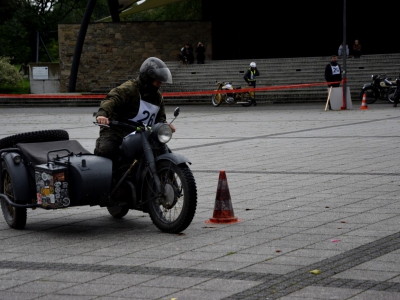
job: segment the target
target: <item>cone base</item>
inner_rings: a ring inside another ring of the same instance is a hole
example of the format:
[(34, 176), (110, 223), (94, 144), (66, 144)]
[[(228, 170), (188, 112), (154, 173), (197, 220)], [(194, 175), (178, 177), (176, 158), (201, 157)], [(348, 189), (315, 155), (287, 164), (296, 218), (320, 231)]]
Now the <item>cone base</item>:
[(370, 108), (366, 107), (360, 107), (360, 110), (368, 110)]
[(226, 224), (240, 222), (243, 220), (236, 217), (232, 217), (234, 218), (211, 218), (208, 220), (204, 222), (207, 223), (221, 223)]

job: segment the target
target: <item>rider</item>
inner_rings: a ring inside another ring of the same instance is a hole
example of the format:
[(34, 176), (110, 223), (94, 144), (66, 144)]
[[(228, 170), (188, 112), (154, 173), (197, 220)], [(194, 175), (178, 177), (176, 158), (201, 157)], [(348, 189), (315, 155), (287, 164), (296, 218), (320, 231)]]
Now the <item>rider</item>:
[[(163, 61), (155, 57), (148, 57), (142, 64), (139, 71), (139, 76), (135, 79), (129, 80), (117, 87), (112, 89), (101, 103), (98, 111), (95, 116), (97, 123), (107, 125), (112, 120), (119, 121), (130, 120), (138, 122), (142, 122), (150, 126), (160, 122), (166, 122), (166, 118), (164, 102), (160, 89), (162, 83), (172, 83), (172, 76), (170, 70)], [(107, 127), (101, 126), (100, 131), (100, 135), (97, 139), (94, 154), (108, 158), (113, 161), (113, 167), (118, 162), (119, 152), (119, 148), (124, 137), (132, 131), (118, 127)], [(175, 126), (170, 124), (172, 131), (175, 132)]]
[[(256, 86), (256, 79), (255, 77), (260, 75), (255, 62), (251, 62), (249, 67), (246, 71), (243, 78), (248, 84), (248, 85), (253, 87), (254, 89)], [(255, 98), (254, 92), (250, 92), (250, 96), (253, 104), (255, 107), (257, 104)]]

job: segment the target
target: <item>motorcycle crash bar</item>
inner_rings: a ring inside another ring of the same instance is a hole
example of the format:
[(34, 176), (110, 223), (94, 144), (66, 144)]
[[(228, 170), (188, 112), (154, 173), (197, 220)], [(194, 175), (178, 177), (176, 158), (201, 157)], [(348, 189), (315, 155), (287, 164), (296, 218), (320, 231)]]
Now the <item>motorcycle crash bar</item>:
[(14, 207), (21, 208), (29, 208), (44, 207), (40, 204), (17, 204), (13, 202), (4, 194), (0, 194), (0, 199), (4, 200), (10, 205)]

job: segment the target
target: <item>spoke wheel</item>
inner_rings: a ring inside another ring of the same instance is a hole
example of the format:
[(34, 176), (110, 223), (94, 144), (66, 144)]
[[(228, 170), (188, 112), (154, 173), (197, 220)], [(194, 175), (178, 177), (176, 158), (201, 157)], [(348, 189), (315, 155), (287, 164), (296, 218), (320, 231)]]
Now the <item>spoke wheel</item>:
[(223, 100), (223, 95), (221, 94), (214, 94), (213, 93), (211, 101), (212, 99), (212, 103), (215, 108), (216, 107), (220, 106), (220, 105)]
[(247, 103), (242, 103), (241, 105), (245, 107), (248, 107), (252, 105), (252, 99), (250, 97), (250, 93), (248, 92), (244, 92), (243, 94), (242, 92), (242, 97), (241, 101)]
[(397, 88), (395, 87), (393, 87), (388, 90), (387, 95), (388, 100), (390, 103), (394, 103), (394, 101), (397, 96)]
[(182, 164), (178, 166), (169, 161), (162, 161), (157, 163), (157, 172), (164, 190), (164, 195), (156, 195), (154, 183), (150, 175), (146, 175), (144, 186), (144, 195), (146, 200), (148, 200), (149, 213), (152, 220), (156, 227), (162, 231), (168, 233), (179, 233), (186, 229), (192, 221), (195, 214), (197, 203), (197, 191), (195, 181), (192, 172), (187, 166)]
[[(4, 217), (5, 220), (10, 227), (16, 229), (22, 229), (25, 227), (27, 219), (27, 208), (17, 208), (10, 205), (9, 203), (2, 199), (1, 202), (1, 206)], [(5, 169), (4, 167), (2, 176), (3, 180), (1, 187), (1, 192), (7, 196), (11, 201), (15, 201), (14, 193), (10, 175), (6, 167)]]

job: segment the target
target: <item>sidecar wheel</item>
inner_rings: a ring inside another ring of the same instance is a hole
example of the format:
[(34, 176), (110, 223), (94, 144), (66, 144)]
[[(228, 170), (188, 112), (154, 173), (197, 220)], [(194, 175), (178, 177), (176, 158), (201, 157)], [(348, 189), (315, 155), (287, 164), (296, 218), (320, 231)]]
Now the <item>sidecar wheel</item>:
[(69, 135), (67, 131), (63, 130), (43, 130), (41, 131), (37, 131), (17, 134), (1, 139), (0, 140), (0, 149), (8, 148), (12, 148), (18, 143), (46, 142), (53, 141), (69, 140)]
[(115, 206), (107, 207), (107, 209), (111, 216), (112, 216), (117, 219), (121, 219), (122, 218), (129, 212), (129, 208), (126, 206), (117, 206), (117, 205)]
[[(5, 220), (10, 227), (16, 229), (22, 229), (25, 227), (27, 219), (27, 208), (17, 208), (10, 205), (9, 203), (2, 199), (1, 202), (1, 206), (4, 217)], [(14, 193), (10, 175), (7, 168), (3, 164), (2, 182), (0, 188), (0, 192), (8, 196), (9, 199), (14, 202)]]
[(250, 93), (248, 92), (244, 92), (242, 95), (242, 100), (240, 101), (245, 102), (247, 103), (242, 103), (241, 105), (245, 107), (248, 107), (252, 105), (252, 99), (250, 97)]
[(157, 163), (157, 172), (160, 178), (161, 183), (165, 190), (166, 197), (158, 197), (154, 194), (155, 188), (154, 183), (148, 173), (144, 182), (148, 183), (144, 187), (144, 197), (149, 200), (148, 205), (150, 216), (155, 226), (162, 231), (168, 233), (178, 233), (184, 231), (191, 223), (195, 214), (197, 203), (197, 190), (195, 181), (192, 172), (185, 164), (177, 165), (169, 161), (161, 161)]

